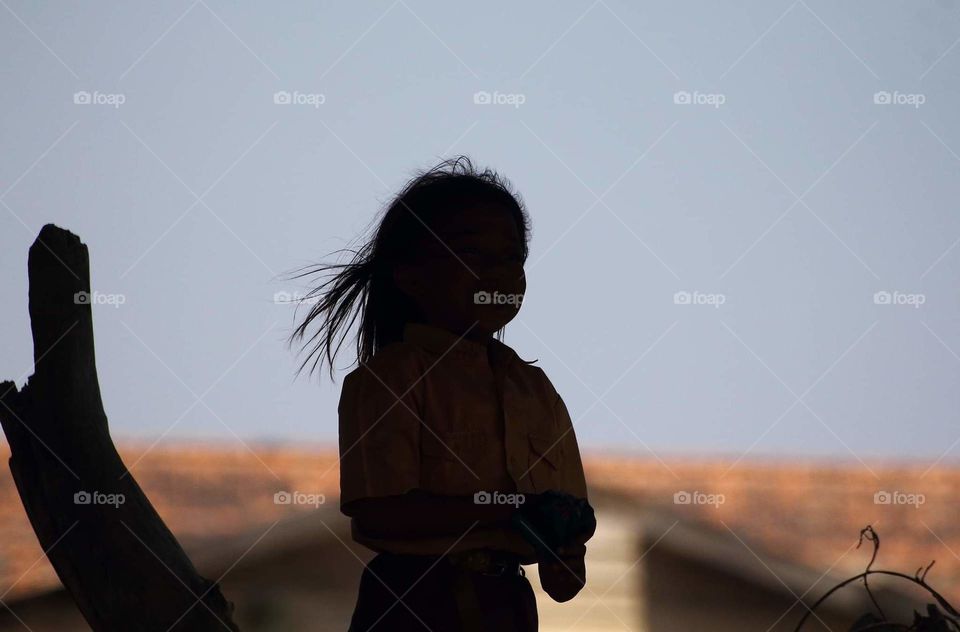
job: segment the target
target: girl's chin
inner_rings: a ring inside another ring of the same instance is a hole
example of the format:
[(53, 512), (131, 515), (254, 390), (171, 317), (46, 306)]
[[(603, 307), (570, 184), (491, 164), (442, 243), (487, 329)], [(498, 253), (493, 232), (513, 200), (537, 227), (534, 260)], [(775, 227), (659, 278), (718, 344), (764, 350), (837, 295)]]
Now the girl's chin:
[(495, 332), (503, 327), (515, 318), (518, 312), (514, 309), (496, 308), (492, 308), (477, 315), (476, 319), (478, 323), (477, 327), (491, 333)]

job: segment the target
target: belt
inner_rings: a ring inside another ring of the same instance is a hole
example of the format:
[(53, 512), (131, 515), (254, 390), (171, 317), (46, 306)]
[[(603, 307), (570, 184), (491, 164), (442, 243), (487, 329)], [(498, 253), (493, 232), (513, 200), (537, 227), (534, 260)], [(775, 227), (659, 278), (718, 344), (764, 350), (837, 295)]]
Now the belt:
[(525, 576), (525, 572), (520, 564), (520, 559), (518, 555), (508, 552), (489, 549), (473, 549), (465, 551), (450, 553), (446, 557), (450, 565), (456, 569), (469, 571), (491, 576)]

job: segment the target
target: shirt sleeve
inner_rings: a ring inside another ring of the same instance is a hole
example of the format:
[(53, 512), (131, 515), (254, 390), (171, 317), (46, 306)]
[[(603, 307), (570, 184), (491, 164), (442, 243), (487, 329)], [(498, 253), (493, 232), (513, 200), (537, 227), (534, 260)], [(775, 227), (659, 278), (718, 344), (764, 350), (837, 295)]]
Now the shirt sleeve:
[(554, 408), (555, 419), (559, 426), (560, 431), (563, 435), (560, 441), (562, 458), (560, 471), (561, 489), (578, 498), (587, 498), (587, 490), (580, 452), (574, 428), (566, 406), (561, 396), (557, 393)]
[(378, 362), (374, 359), (347, 375), (344, 380), (338, 405), (341, 503), (341, 511), (349, 515), (349, 503), (357, 499), (401, 495), (420, 486), (420, 435), (421, 417), (414, 386), (417, 379), (415, 371), (404, 369), (404, 362)]

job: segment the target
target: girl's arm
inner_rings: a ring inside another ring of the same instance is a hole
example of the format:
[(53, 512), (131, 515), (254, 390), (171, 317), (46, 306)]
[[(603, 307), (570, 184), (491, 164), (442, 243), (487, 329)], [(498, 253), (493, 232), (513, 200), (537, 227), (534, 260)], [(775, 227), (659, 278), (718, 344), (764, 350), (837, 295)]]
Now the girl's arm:
[(428, 493), (421, 490), (412, 490), (402, 495), (359, 499), (342, 506), (343, 513), (354, 518), (361, 532), (374, 538), (419, 538), (450, 535), (462, 535), (473, 527), (511, 527), (510, 520), (516, 509), (513, 505), (495, 504), (477, 504), (472, 496), (446, 496)]
[(541, 560), (538, 564), (538, 571), (541, 583), (544, 589), (553, 600), (559, 602), (565, 602), (577, 595), (584, 586), (586, 581), (585, 557), (586, 547), (581, 542), (560, 547), (558, 556), (551, 560)]

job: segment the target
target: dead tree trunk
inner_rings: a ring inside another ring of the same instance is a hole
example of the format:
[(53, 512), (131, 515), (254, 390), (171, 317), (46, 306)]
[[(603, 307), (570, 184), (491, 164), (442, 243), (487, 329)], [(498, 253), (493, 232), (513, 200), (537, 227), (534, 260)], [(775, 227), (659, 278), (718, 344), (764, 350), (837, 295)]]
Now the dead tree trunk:
[(11, 448), (10, 468), (29, 520), (49, 560), (91, 627), (98, 632), (154, 631), (239, 630), (230, 617), (234, 606), (224, 599), (217, 584), (201, 577), (121, 460), (112, 441), (101, 399), (95, 363), (87, 247), (73, 234), (48, 223), (29, 250), (29, 308), (34, 346), (34, 373), (19, 393), (14, 382), (0, 382), (0, 421)]

